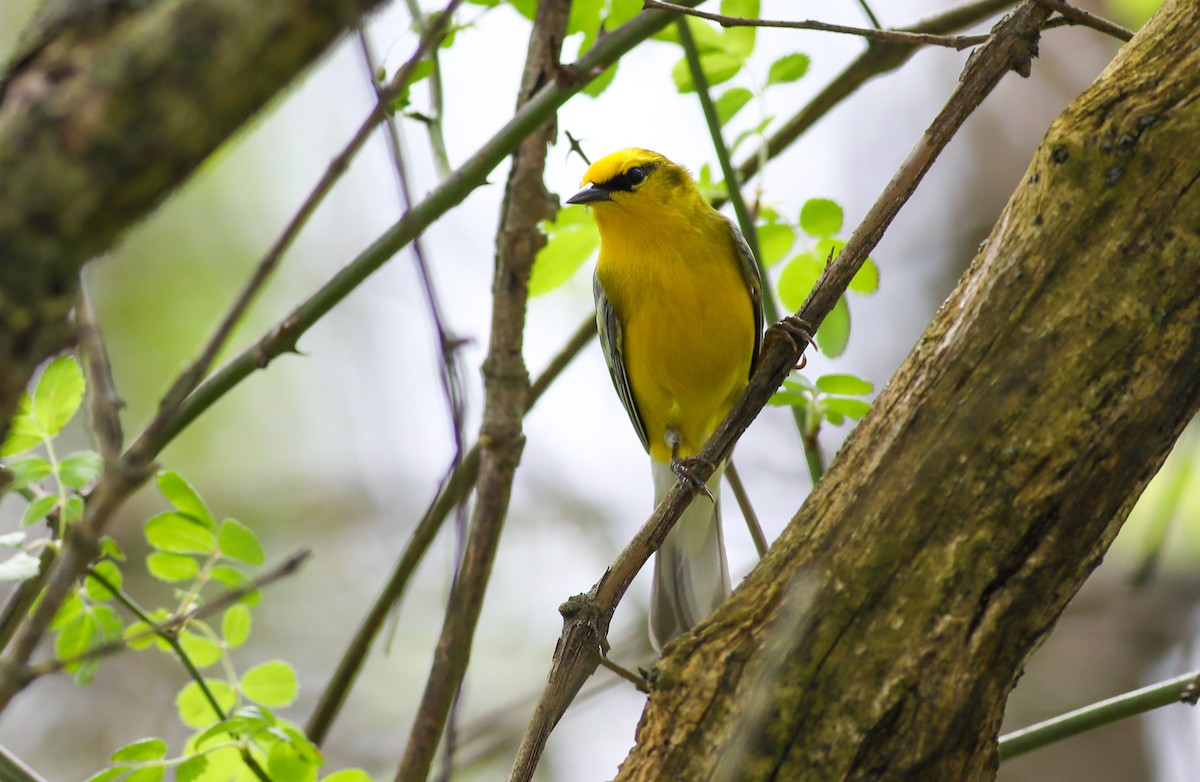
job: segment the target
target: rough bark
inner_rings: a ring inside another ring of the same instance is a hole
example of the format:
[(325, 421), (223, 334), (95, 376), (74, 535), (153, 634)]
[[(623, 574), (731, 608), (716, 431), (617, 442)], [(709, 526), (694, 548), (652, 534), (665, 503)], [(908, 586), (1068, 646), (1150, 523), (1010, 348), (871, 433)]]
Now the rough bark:
[(16, 400), (37, 364), (70, 340), (68, 316), (79, 269), (89, 258), (109, 248), (122, 231), (146, 214), (256, 111), (332, 43), (345, 28), (380, 0), (92, 0), (49, 3), (40, 25), (28, 32), (0, 82), (0, 423), (2, 437)]
[(974, 264), (817, 488), (764, 560), (712, 618), (666, 651), (632, 751), (617, 779), (988, 780), (996, 774), (995, 742), (1006, 698), (1028, 658), (1111, 543), (1131, 507), (1200, 403), (1200, 192), (1193, 186), (1200, 173), (1200, 10), (1192, 0), (1174, 0), (1124, 49), (1100, 78), (1056, 120)]

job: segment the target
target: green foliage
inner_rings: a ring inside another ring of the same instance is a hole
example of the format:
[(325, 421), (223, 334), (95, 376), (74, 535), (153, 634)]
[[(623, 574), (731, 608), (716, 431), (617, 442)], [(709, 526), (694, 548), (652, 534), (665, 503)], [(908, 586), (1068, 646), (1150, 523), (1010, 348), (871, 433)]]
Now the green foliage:
[(859, 420), (869, 411), (869, 401), (859, 398), (871, 394), (874, 386), (867, 381), (852, 375), (844, 374), (823, 375), (813, 382), (798, 373), (794, 373), (791, 379), (784, 381), (783, 388), (772, 396), (768, 404), (776, 406), (793, 406), (803, 411), (806, 435), (815, 437), (824, 422), (839, 426), (848, 419)]
[[(776, 283), (776, 290), (785, 308), (792, 311), (800, 309), (826, 266), (844, 246), (844, 242), (831, 237), (843, 228), (844, 215), (840, 205), (830, 199), (811, 199), (802, 206), (796, 226), (800, 229), (799, 233), (814, 240), (810, 248), (794, 256), (784, 265)], [(815, 337), (822, 352), (828, 357), (836, 357), (843, 354), (848, 343), (851, 324), (850, 312), (846, 297), (842, 296), (822, 323)], [(877, 291), (879, 283), (879, 271), (873, 260), (868, 258), (848, 287), (851, 292), (868, 295)]]
[(538, 296), (555, 289), (569, 280), (581, 266), (595, 254), (599, 246), (599, 234), (585, 207), (581, 205), (569, 205), (560, 209), (553, 222), (543, 221), (539, 227), (548, 238), (547, 243), (536, 256), (529, 280), (529, 297)]

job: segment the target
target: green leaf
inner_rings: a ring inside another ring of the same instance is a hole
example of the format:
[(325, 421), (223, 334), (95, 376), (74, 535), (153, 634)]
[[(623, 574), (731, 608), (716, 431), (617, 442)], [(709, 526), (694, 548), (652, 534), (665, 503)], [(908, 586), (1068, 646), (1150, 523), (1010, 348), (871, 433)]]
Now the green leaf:
[(811, 396), (794, 391), (783, 390), (785, 391), (778, 391), (769, 398), (768, 404), (774, 406), (793, 406), (802, 408), (806, 408), (811, 401)]
[(79, 451), (69, 455), (62, 460), (59, 467), (59, 479), (65, 485), (72, 488), (81, 489), (93, 482), (99, 475), (103, 468), (103, 461), (100, 455), (92, 451)]
[(69, 496), (62, 511), (62, 520), (65, 525), (72, 525), (82, 520), (84, 513), (84, 503), (83, 498), (77, 495)]
[(22, 547), (27, 536), (27, 533), (23, 531), (18, 531), (0, 535), (0, 548), (18, 549)]
[(146, 557), (147, 570), (155, 579), (168, 583), (194, 580), (200, 574), (200, 566), (193, 556), (166, 552), (156, 552)]
[(604, 0), (571, 0), (566, 35), (581, 33), (595, 35), (600, 25), (601, 14), (604, 4)]
[(850, 325), (850, 315), (848, 306), (844, 296), (839, 298), (837, 302), (822, 323), (815, 336), (817, 342), (821, 352), (826, 358), (835, 358), (843, 354), (849, 339)]
[(825, 264), (806, 252), (792, 258), (783, 269), (776, 286), (780, 298), (785, 308), (793, 312), (800, 309), (820, 275)]
[(611, 9), (608, 14), (605, 23), (605, 27), (610, 31), (630, 20), (640, 13), (643, 5), (641, 0), (612, 0)]
[(148, 738), (128, 744), (115, 751), (110, 757), (110, 761), (115, 763), (124, 762), (132, 763), (161, 760), (166, 756), (168, 747), (166, 742), (159, 738)]
[(269, 707), (284, 707), (290, 705), (296, 699), (298, 692), (298, 683), (295, 671), (287, 662), (275, 660), (262, 663), (246, 671), (242, 677), (239, 686), (244, 696), (248, 699)]
[[(176, 697), (176, 709), (181, 720), (190, 727), (197, 729), (205, 728), (221, 719), (205, 696), (197, 682), (193, 681), (184, 686)], [(223, 680), (205, 678), (205, 681), (221, 709), (226, 713), (237, 704), (237, 695), (231, 686)]]
[(166, 768), (162, 765), (152, 765), (146, 767), (140, 768), (130, 773), (124, 782), (158, 782), (163, 778)]
[(372, 782), (371, 778), (364, 770), (357, 768), (349, 768), (340, 770), (324, 777), (321, 782)]
[(151, 546), (159, 550), (180, 553), (212, 554), (216, 547), (216, 538), (213, 533), (215, 526), (211, 527), (199, 522), (190, 514), (167, 512), (151, 518), (146, 522), (144, 530), (147, 541)]
[(210, 574), (210, 579), (224, 585), (232, 590), (240, 589), (251, 583), (251, 579), (244, 573), (235, 567), (223, 565), (213, 568)]
[(129, 770), (128, 767), (122, 766), (123, 767), (107, 768), (100, 771), (87, 778), (84, 782), (111, 782), (124, 775)]
[(60, 661), (64, 661), (81, 656), (90, 646), (97, 628), (95, 623), (88, 614), (80, 614), (60, 629), (55, 639), (55, 657)]
[(851, 280), (848, 286), (848, 290), (861, 294), (872, 294), (879, 289), (879, 271), (877, 266), (871, 258), (867, 258), (858, 271)]
[(784, 56), (771, 64), (768, 75), (766, 86), (794, 82), (806, 75), (810, 65), (810, 59), (807, 55), (799, 53), (793, 53)]
[[(722, 40), (725, 49), (728, 53), (736, 56), (744, 63), (754, 50), (756, 35), (756, 28), (749, 26), (741, 26), (723, 29)], [(760, 14), (760, 5), (759, 0), (721, 0), (721, 14), (727, 16), (754, 19), (758, 18)]]
[(85, 606), (81, 598), (76, 591), (72, 591), (64, 600), (56, 613), (54, 618), (51, 623), (51, 629), (56, 631), (61, 629), (71, 622), (83, 612)]
[(82, 401), (85, 385), (83, 374), (77, 362), (71, 356), (59, 356), (50, 362), (42, 373), (32, 397), (34, 417), (45, 435), (52, 437), (58, 434), (77, 411)]
[(176, 472), (172, 471), (165, 471), (158, 474), (157, 482), (161, 493), (177, 510), (184, 514), (192, 517), (209, 529), (216, 530), (215, 518), (200, 496), (191, 485)]
[(732, 87), (724, 92), (714, 103), (719, 122), (722, 126), (735, 116), (753, 97), (753, 93), (748, 89), (740, 87)]
[(800, 215), (800, 226), (805, 232), (814, 237), (821, 238), (829, 237), (839, 232), (843, 226), (844, 217), (842, 208), (835, 202), (829, 199), (810, 199), (803, 206)]
[(746, 140), (753, 137), (761, 136), (773, 120), (774, 116), (767, 116), (755, 127), (744, 130), (736, 136), (730, 147), (731, 154)]
[(117, 541), (108, 536), (103, 536), (100, 541), (100, 550), (102, 555), (115, 561), (122, 562), (126, 561), (126, 556)]
[(291, 745), (285, 742), (278, 742), (271, 748), (268, 758), (268, 774), (273, 782), (310, 782), (316, 779), (318, 767)]
[(196, 755), (189, 758), (177, 767), (175, 773), (175, 782), (195, 782), (205, 770), (208, 764), (208, 757), (205, 755)]
[(528, 286), (530, 297), (538, 296), (554, 289), (567, 282), (586, 261), (595, 253), (599, 246), (599, 234), (585, 207), (581, 205), (572, 205), (561, 208), (554, 222), (543, 222), (539, 227), (548, 237), (547, 243), (536, 255)]
[(536, 13), (537, 0), (509, 0), (511, 6), (529, 21), (533, 21)]
[[(206, 767), (193, 782), (231, 782), (235, 780), (241, 781), (240, 773), (245, 769), (240, 753), (236, 747), (228, 746), (220, 749), (206, 752), (198, 757), (206, 758)], [(186, 752), (194, 752), (190, 740)], [(176, 782), (184, 782), (177, 777)]]
[(37, 576), (40, 570), (40, 559), (23, 551), (19, 551), (0, 563), (0, 582), (9, 583), (15, 583), (29, 580)]
[(262, 564), (264, 560), (264, 555), (258, 538), (250, 528), (233, 519), (226, 519), (221, 523), (218, 540), (221, 556), (252, 565)]
[(96, 632), (99, 636), (99, 640), (103, 642), (115, 641), (123, 637), (124, 625), (114, 609), (108, 605), (100, 604), (91, 607), (91, 617), (96, 627)]
[(0, 456), (6, 457), (21, 453), (39, 445), (45, 440), (45, 436), (32, 413), (32, 401), (28, 393), (23, 393), (18, 401), (17, 408), (10, 423), (9, 431), (3, 445), (0, 449)]
[[(116, 564), (106, 560), (97, 563), (92, 569), (101, 577), (107, 580), (115, 589), (120, 590), (123, 585), (123, 576)], [(84, 584), (86, 594), (91, 600), (99, 602), (111, 599), (116, 596), (97, 579), (89, 575), (85, 580)]]
[[(732, 78), (740, 70), (744, 63), (743, 59), (724, 52), (715, 52), (706, 54), (701, 54), (700, 59), (702, 69), (709, 83), (710, 87), (718, 85)], [(678, 91), (686, 94), (696, 90), (688, 63), (686, 59), (682, 59), (672, 68), (672, 78)]]
[(757, 226), (759, 251), (762, 260), (765, 266), (770, 267), (781, 261), (791, 249), (795, 242), (795, 231), (791, 226), (784, 223), (768, 223)]
[(865, 416), (870, 408), (870, 403), (864, 400), (844, 398), (827, 398), (822, 401), (823, 408), (852, 419), (858, 420)]
[(222, 620), (222, 636), (227, 647), (234, 648), (242, 645), (247, 639), (252, 627), (252, 618), (249, 608), (242, 604), (236, 604), (225, 611)]
[(129, 648), (136, 650), (144, 649), (154, 644), (158, 637), (153, 634), (153, 630), (150, 625), (142, 621), (135, 621), (126, 627), (123, 636)]
[(52, 467), (47, 460), (37, 457), (29, 457), (11, 462), (7, 468), (14, 478), (9, 489), (13, 491), (18, 491), (47, 477), (52, 471)]
[(30, 503), (26, 508), (23, 514), (21, 522), (23, 526), (30, 526), (39, 522), (46, 518), (55, 508), (58, 502), (58, 497), (53, 495), (48, 495), (39, 498)]
[(179, 636), (180, 644), (190, 660), (198, 668), (204, 668), (214, 664), (222, 658), (222, 649), (218, 643), (202, 635), (188, 631), (182, 631)]
[(595, 98), (601, 95), (611, 84), (614, 81), (618, 66), (618, 62), (614, 62), (612, 65), (606, 68), (580, 91), (588, 97)]
[(845, 396), (859, 396), (871, 393), (874, 388), (873, 384), (856, 376), (848, 374), (830, 374), (819, 377), (816, 381), (816, 387), (826, 394), (833, 394)]
[(411, 104), (411, 87), (428, 77), (433, 71), (433, 61), (428, 59), (423, 59), (414, 65), (408, 80), (394, 99), (388, 104), (387, 108), (390, 114), (401, 112)]

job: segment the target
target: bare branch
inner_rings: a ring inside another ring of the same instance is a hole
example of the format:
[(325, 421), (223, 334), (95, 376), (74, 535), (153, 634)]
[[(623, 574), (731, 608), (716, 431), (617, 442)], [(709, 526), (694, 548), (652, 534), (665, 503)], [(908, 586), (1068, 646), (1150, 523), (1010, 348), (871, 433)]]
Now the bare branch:
[(882, 30), (874, 28), (863, 28), (827, 23), (811, 20), (789, 21), (734, 17), (702, 11), (662, 0), (643, 0), (643, 8), (663, 10), (692, 16), (716, 22), (725, 27), (756, 27), (810, 30), (851, 35), (881, 42), (936, 46), (961, 50), (985, 43), (987, 35), (967, 36), (950, 36), (895, 30)]
[(1058, 13), (1071, 24), (1091, 28), (1122, 41), (1127, 42), (1133, 38), (1133, 32), (1116, 23), (1098, 16), (1080, 8), (1071, 5), (1063, 0), (1037, 0), (1044, 6)]

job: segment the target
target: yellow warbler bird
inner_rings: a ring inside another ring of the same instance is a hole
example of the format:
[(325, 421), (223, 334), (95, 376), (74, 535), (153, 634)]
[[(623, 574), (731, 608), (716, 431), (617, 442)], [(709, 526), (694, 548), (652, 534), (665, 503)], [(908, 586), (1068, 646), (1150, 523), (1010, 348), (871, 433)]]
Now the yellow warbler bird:
[[(705, 201), (686, 170), (655, 152), (626, 148), (595, 162), (583, 177), (584, 188), (566, 201), (571, 204), (587, 204), (598, 226), (602, 243), (594, 283), (600, 340), (616, 390), (651, 458), (657, 505), (719, 424), (747, 383), (761, 346), (763, 319), (761, 283), (751, 251), (737, 227)], [(708, 481), (709, 496), (698, 494), (670, 533), (656, 557), (650, 619), (652, 635), (659, 648), (706, 617), (729, 594), (729, 577), (720, 519), (719, 484), (723, 470), (721, 465)]]

